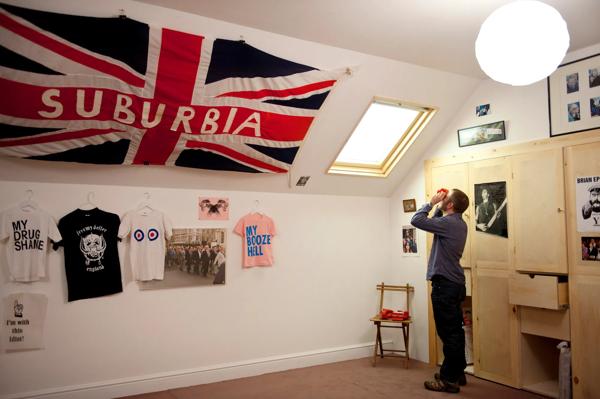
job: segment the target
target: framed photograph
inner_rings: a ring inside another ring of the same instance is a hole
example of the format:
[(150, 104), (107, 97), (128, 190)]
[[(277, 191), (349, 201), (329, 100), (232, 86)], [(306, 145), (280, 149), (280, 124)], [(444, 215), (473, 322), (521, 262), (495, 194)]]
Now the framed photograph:
[(476, 225), (476, 231), (508, 238), (507, 219), (507, 205), (506, 182), (489, 182), (491, 183), (474, 184), (474, 194)]
[(582, 261), (600, 261), (600, 256), (599, 252), (600, 248), (600, 237), (581, 237)]
[(411, 212), (415, 212), (416, 210), (416, 203), (415, 199), (406, 199), (408, 200), (403, 200), (403, 208), (405, 213)]
[(419, 256), (417, 245), (417, 232), (415, 227), (411, 226), (402, 226), (402, 256)]
[(476, 106), (476, 116), (478, 117), (485, 116), (490, 114), (490, 104), (484, 104)]
[(487, 124), (458, 130), (458, 141), (459, 147), (462, 147), (504, 140), (506, 139), (505, 132), (505, 125), (504, 120)]
[(199, 220), (229, 220), (229, 199), (222, 197), (200, 197), (198, 201)]
[(585, 58), (560, 65), (555, 72), (547, 78), (550, 137), (580, 132), (600, 128), (600, 53)]
[(165, 271), (163, 280), (155, 280), (139, 283), (140, 290), (150, 290), (196, 286), (208, 286), (225, 284), (226, 248), (226, 229), (202, 228), (173, 228), (173, 234), (171, 240), (167, 244), (167, 249), (165, 257)]

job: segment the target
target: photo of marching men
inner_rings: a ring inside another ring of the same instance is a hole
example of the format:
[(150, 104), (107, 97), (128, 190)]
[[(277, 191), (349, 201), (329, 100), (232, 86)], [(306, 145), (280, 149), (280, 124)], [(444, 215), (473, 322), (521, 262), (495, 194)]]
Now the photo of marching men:
[(483, 232), (504, 237), (508, 237), (507, 220), (507, 207), (506, 182), (494, 182), (492, 183), (475, 184), (474, 190), (476, 226), (476, 231)]
[(171, 239), (168, 243), (165, 259), (165, 273), (164, 280), (141, 283), (140, 288), (144, 290), (220, 284), (225, 284), (226, 252), (226, 230), (214, 228), (174, 228)]

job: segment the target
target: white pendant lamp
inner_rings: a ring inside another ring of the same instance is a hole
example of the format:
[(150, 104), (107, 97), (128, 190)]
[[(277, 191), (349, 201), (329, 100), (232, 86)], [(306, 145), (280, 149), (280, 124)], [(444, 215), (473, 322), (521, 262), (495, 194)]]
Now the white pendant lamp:
[(475, 44), (476, 56), (482, 70), (492, 79), (499, 82), (516, 86), (522, 86), (531, 84), (547, 77), (556, 69), (563, 59), (569, 46), (570, 39), (566, 23), (557, 10), (550, 6), (539, 1), (531, 0), (523, 0), (510, 3), (497, 9), (486, 19), (482, 25)]

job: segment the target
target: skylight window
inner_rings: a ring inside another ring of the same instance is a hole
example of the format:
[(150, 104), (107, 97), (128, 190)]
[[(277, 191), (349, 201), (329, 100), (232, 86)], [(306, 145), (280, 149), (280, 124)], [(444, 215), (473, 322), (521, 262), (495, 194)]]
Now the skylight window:
[(405, 103), (395, 100), (375, 98), (361, 119), (328, 172), (331, 173), (386, 177), (397, 163), (435, 113), (435, 109)]

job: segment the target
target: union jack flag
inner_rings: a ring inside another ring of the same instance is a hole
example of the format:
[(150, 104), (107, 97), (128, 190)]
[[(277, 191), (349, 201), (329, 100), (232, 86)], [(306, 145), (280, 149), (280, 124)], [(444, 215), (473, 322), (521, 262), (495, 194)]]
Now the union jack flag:
[(51, 13), (0, 4), (0, 154), (22, 158), (104, 164), (149, 164), (251, 172), (287, 173), (316, 115), (340, 75), (340, 71), (323, 71), (274, 56), (240, 41), (214, 39), (164, 28), (156, 28), (128, 18), (98, 18)]

